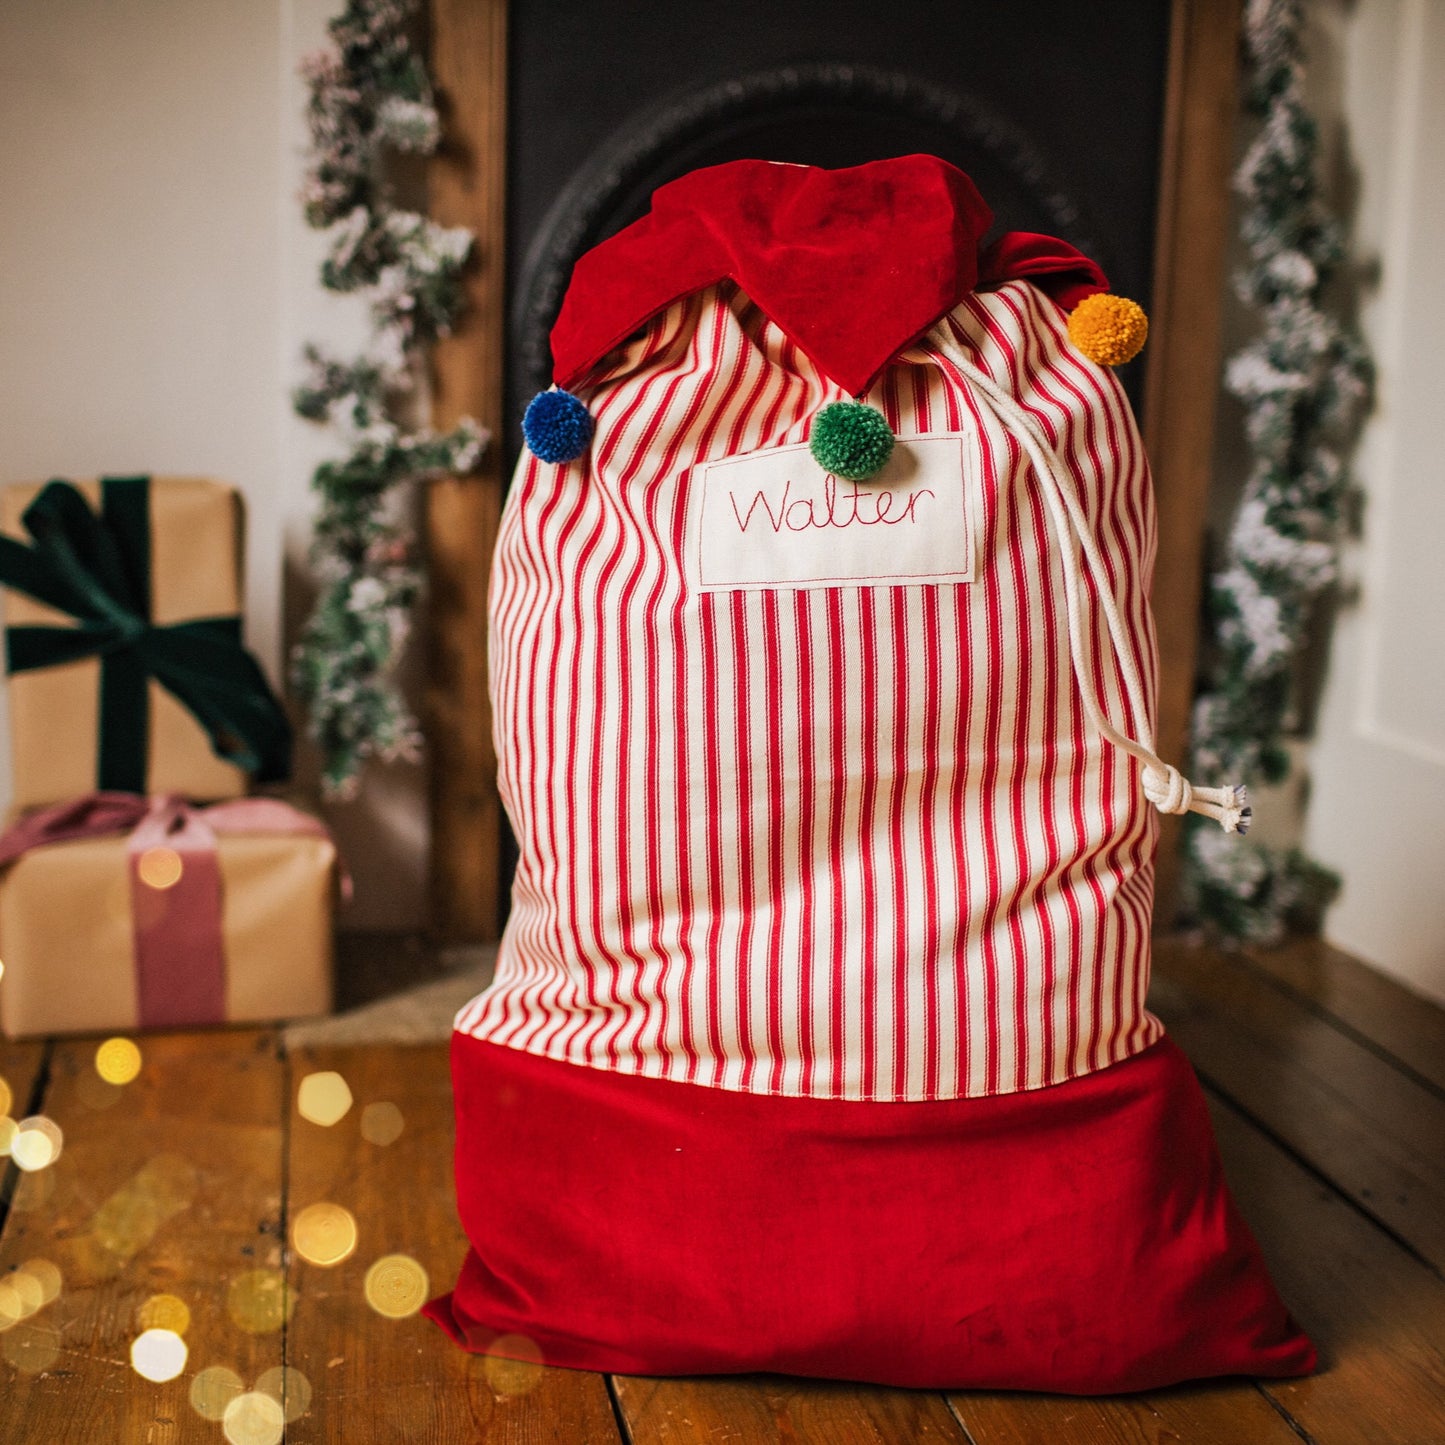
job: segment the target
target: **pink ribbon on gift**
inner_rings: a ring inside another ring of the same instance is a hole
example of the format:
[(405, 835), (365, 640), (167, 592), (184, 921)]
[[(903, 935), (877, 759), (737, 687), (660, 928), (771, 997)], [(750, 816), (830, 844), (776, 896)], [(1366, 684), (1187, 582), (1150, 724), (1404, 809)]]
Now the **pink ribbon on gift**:
[[(0, 836), (0, 869), (33, 848), (69, 840), (127, 832), (134, 956), (139, 1004), (139, 1025), (148, 1028), (176, 1027), (225, 1020), (225, 959), (222, 932), (222, 897), (217, 834), (259, 834), (330, 837), (321, 821), (275, 798), (242, 798), (198, 808), (176, 794), (148, 798), (132, 793), (98, 792), (26, 814)], [(350, 897), (350, 881), (343, 866), (340, 875), (343, 899)], [(179, 870), (157, 850), (168, 850), (180, 862)]]

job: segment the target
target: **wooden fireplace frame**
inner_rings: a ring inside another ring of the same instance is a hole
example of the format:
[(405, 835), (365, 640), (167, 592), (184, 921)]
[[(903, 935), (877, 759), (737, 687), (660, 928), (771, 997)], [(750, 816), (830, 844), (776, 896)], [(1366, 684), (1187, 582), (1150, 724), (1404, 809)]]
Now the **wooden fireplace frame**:
[[(1184, 754), (1195, 671), (1205, 522), (1211, 474), (1220, 355), (1221, 295), (1230, 208), (1228, 182), (1234, 140), (1241, 0), (1171, 0), (1172, 9), (1143, 431), (1155, 478), (1160, 536), (1152, 594), (1162, 655), (1157, 750), (1168, 760)], [(505, 916), (503, 865), (504, 816), (497, 790), (487, 683), (487, 587), (505, 485), (499, 445), (492, 444), (475, 474), (431, 482), (425, 499), (423, 528), (429, 568), (428, 667), (423, 712), (431, 762), (431, 914), (433, 934), (443, 943), (497, 938)], [(467, 275), (469, 306), (462, 324), (434, 352), (433, 403), (438, 427), (471, 414), (498, 436), (503, 422), (504, 276), (508, 0), (430, 0), (432, 74), (444, 104), (445, 144), (429, 167), (430, 214), (445, 225), (465, 225), (477, 235), (477, 262)], [(1167, 819), (1159, 852), (1156, 921), (1168, 925), (1176, 910), (1178, 819)]]

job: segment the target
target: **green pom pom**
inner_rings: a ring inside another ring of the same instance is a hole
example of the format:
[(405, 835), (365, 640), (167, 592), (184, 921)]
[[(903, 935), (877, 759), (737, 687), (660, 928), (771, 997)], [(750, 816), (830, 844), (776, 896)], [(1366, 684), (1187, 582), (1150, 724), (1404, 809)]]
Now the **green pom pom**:
[(861, 481), (874, 475), (885, 465), (893, 449), (895, 438), (885, 417), (877, 409), (862, 403), (839, 401), (824, 407), (814, 418), (810, 435), (810, 449), (816, 461), (827, 471), (844, 480)]

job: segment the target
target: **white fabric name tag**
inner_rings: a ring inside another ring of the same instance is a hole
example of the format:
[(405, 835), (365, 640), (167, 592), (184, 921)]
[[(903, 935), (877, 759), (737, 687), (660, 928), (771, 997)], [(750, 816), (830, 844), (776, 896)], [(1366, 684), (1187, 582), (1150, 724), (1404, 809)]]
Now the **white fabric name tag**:
[(949, 434), (899, 439), (886, 466), (870, 480), (854, 483), (835, 478), (818, 466), (805, 443), (773, 448), (699, 465), (700, 506), (695, 509), (694, 549), (700, 591), (973, 582), (974, 578), (979, 471), (975, 439)]

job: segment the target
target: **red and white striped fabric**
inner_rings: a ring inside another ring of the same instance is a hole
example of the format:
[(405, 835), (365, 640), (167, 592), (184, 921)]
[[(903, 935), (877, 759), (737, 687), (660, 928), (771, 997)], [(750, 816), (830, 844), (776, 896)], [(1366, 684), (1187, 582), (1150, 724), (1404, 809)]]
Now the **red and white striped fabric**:
[[(1035, 417), (1064, 465), (1102, 552), (1136, 663), (1153, 697), (1156, 649), (1147, 600), (1155, 537), (1149, 473), (1135, 422), (1119, 383), (1069, 345), (1063, 311), (1023, 280), (970, 295), (889, 367), (868, 395), (900, 438), (960, 432), (979, 449), (974, 582), (699, 592), (694, 572), (700, 462), (806, 441), (811, 416), (844, 393), (730, 282), (674, 303), (617, 356), (589, 392), (597, 433), (586, 472), (523, 458), (505, 508), (492, 583), (492, 678), (500, 784), (521, 853), (494, 985), (459, 1014), (457, 1029), (483, 1041), (610, 1070), (756, 1093), (879, 1101), (946, 1099), (1040, 1088), (1102, 1068), (1148, 1048), (1163, 1031), (1146, 1009), (1155, 814), (1141, 794), (1137, 764), (1089, 729), (1073, 683), (1059, 549), (1031, 463), (942, 349), (950, 340)], [(1110, 716), (1148, 735), (1153, 720), (1131, 717), (1109, 638), (1091, 592), (1089, 648), (1097, 691)]]
[[(1152, 753), (1156, 650), (1147, 598), (1156, 536), (1148, 466), (1121, 386), (1070, 344), (1063, 306), (1106, 288), (1101, 271), (1062, 241), (1015, 232), (980, 251), (992, 217), (968, 178), (936, 158), (911, 156), (835, 172), (746, 161), (700, 170), (659, 190), (649, 215), (580, 259), (552, 340), (563, 409), (592, 417), (591, 445), (573, 462), (522, 460), (505, 506), (493, 572), (490, 659), (499, 780), (521, 853), (494, 983), (460, 1012), (452, 1044), (458, 1209), (471, 1246), (455, 1287), (426, 1310), (463, 1348), (590, 1370), (673, 1375), (763, 1370), (922, 1387), (1124, 1391), (1217, 1374), (1301, 1374), (1315, 1351), (1286, 1311), (1226, 1189), (1198, 1081), (1146, 1007), (1156, 805), (1243, 823), (1236, 789), (1193, 789)], [(898, 440), (868, 482), (841, 484), (805, 446), (821, 410), (864, 389)]]

